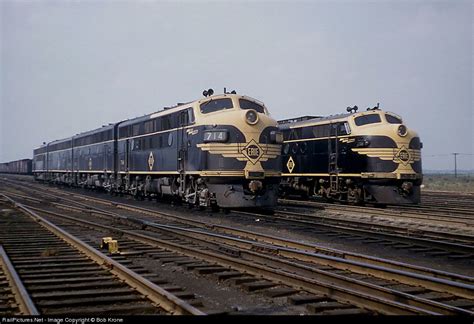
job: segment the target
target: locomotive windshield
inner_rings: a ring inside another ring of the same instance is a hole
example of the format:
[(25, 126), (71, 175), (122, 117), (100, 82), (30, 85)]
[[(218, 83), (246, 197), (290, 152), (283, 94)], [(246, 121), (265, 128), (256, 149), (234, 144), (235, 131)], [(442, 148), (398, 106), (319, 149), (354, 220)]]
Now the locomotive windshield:
[(381, 121), (379, 114), (368, 114), (370, 115), (365, 115), (359, 116), (354, 119), (356, 125), (359, 126), (368, 125), (366, 124), (380, 123)]
[(386, 119), (388, 123), (395, 124), (402, 124), (402, 119), (393, 115), (389, 114), (385, 114)]
[(259, 113), (265, 113), (264, 107), (252, 101), (251, 101), (244, 99), (239, 99), (239, 102), (241, 109), (252, 109), (258, 112)]
[(219, 99), (211, 100), (201, 104), (200, 107), (201, 113), (205, 114), (214, 112), (226, 109), (229, 109), (233, 108), (233, 104), (231, 99), (229, 98), (222, 98), (224, 99)]

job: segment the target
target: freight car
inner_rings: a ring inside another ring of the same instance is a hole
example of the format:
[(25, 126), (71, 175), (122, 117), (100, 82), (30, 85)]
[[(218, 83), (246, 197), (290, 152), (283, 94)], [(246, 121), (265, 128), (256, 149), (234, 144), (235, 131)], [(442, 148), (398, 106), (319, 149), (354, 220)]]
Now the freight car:
[(12, 161), (4, 163), (0, 163), (0, 173), (19, 174), (27, 175), (31, 175), (32, 173), (32, 160), (30, 159), (24, 159), (20, 160)]
[(173, 197), (192, 205), (216, 208), (238, 208), (247, 207), (272, 208), (276, 205), (281, 171), (280, 153), (283, 138), (276, 121), (270, 115), (264, 104), (252, 98), (228, 92), (213, 96), (213, 89), (203, 92), (205, 98), (171, 107), (145, 116), (111, 124), (98, 129), (46, 144), (34, 150), (34, 176), (39, 180), (91, 188), (102, 188), (113, 194), (131, 194), (140, 199), (167, 196)]
[(404, 125), (402, 118), (393, 113), (381, 111), (378, 105), (363, 112), (357, 112), (357, 106), (347, 108), (348, 113), (326, 117), (307, 116), (279, 121), (279, 127), (284, 135), (284, 144), (282, 150), (282, 180), (280, 195), (297, 194), (304, 196), (318, 196), (333, 200), (355, 203), (396, 204), (416, 204), (420, 202), (420, 186), (422, 182), (421, 144), (418, 134)]

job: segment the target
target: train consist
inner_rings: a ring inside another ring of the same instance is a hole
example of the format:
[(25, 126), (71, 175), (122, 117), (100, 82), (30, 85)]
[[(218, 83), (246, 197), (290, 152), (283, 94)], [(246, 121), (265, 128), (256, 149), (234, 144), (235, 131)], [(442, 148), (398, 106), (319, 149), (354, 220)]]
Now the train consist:
[(131, 194), (138, 198), (170, 196), (190, 204), (202, 207), (243, 208), (250, 207), (273, 208), (277, 203), (281, 163), (280, 156), (283, 137), (277, 126), (277, 121), (272, 118), (264, 104), (250, 97), (239, 95), (234, 92), (217, 95), (211, 89), (203, 92), (205, 98), (171, 107), (145, 116), (115, 123), (87, 132), (45, 144), (34, 150), (33, 171), (35, 179), (50, 182), (90, 188), (102, 188), (113, 194)]
[(31, 174), (38, 180), (89, 188), (102, 188), (113, 194), (131, 194), (138, 198), (171, 196), (191, 205), (230, 208), (252, 207), (273, 208), (277, 203), (277, 198), (296, 194), (304, 197), (317, 196), (332, 200), (351, 203), (392, 204), (416, 204), (420, 202), (420, 186), (422, 182), (421, 144), (418, 134), (405, 126), (400, 116), (375, 107), (359, 113), (356, 105), (347, 109), (348, 113), (326, 117), (305, 116), (276, 122), (270, 115), (264, 104), (252, 98), (226, 92), (215, 96), (210, 88), (203, 93), (205, 98), (172, 107), (141, 117), (119, 122), (64, 139), (45, 144), (34, 150), (33, 168), (29, 159), (0, 164), (0, 172)]
[(422, 182), (421, 150), (422, 144), (416, 132), (406, 127), (400, 117), (393, 113), (381, 111), (378, 106), (362, 112), (357, 112), (357, 106), (347, 108), (349, 113), (325, 117), (317, 117), (307, 116), (279, 121), (279, 127), (284, 135), (284, 144), (282, 150), (282, 181), (280, 188), (280, 195), (297, 194), (304, 196), (321, 196), (327, 199), (355, 203), (396, 204), (416, 204), (420, 202), (420, 186)]
[(30, 159), (21, 159), (23, 160), (9, 161), (11, 162), (0, 163), (0, 173), (13, 174), (18, 174), (31, 175), (32, 173), (32, 160)]

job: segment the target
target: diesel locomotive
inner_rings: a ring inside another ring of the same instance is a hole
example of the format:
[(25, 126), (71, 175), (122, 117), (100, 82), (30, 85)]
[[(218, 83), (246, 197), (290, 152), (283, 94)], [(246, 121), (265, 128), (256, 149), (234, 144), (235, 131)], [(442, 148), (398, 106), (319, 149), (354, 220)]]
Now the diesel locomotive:
[(354, 203), (393, 204), (416, 204), (420, 202), (420, 186), (422, 182), (421, 145), (419, 135), (404, 124), (401, 117), (393, 113), (383, 111), (377, 106), (358, 113), (357, 106), (347, 108), (348, 113), (326, 117), (307, 116), (279, 121), (279, 129), (284, 133), (284, 143), (282, 149), (282, 181), (280, 189), (280, 195), (297, 194), (303, 196), (317, 196), (332, 200)]
[(34, 150), (33, 171), (35, 178), (39, 180), (89, 188), (102, 188), (113, 194), (131, 194), (140, 199), (169, 196), (192, 205), (203, 207), (241, 208), (252, 207), (270, 209), (276, 206), (281, 172), (281, 144), (284, 138), (276, 123), (263, 103), (255, 99), (224, 90), (224, 94), (214, 95), (210, 89), (203, 92), (203, 99), (177, 105), (140, 117), (107, 125), (101, 128), (60, 140), (45, 144)]

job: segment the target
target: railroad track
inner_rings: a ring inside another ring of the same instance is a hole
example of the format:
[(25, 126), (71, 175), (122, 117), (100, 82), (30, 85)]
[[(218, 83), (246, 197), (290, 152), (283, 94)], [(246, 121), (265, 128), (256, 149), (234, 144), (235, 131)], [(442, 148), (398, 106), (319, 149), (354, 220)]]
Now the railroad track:
[(430, 223), (426, 225), (434, 226), (439, 225), (445, 228), (454, 230), (468, 226), (474, 226), (474, 216), (472, 209), (465, 213), (451, 213), (438, 209), (434, 212), (432, 209), (418, 206), (399, 206), (385, 209), (374, 207), (335, 204), (318, 201), (304, 201), (292, 199), (279, 199), (280, 206), (311, 207), (332, 212), (339, 212), (361, 214), (384, 217), (390, 219), (411, 222)]
[(39, 314), (25, 288), (3, 247), (0, 244), (0, 316), (36, 315)]
[[(413, 252), (436, 257), (445, 256), (452, 260), (472, 260), (474, 252), (472, 226), (453, 227), (451, 232), (446, 232), (446, 226), (439, 224), (434, 228), (426, 225), (426, 219), (418, 219), (415, 223), (411, 222), (401, 223), (397, 220), (392, 219), (397, 217), (383, 210), (363, 207), (360, 213), (354, 212), (354, 206), (338, 206), (330, 205), (326, 208), (335, 208), (341, 213), (347, 210), (345, 214), (333, 215), (326, 215), (321, 213), (308, 215), (308, 211), (298, 212), (281, 210), (275, 215), (258, 215), (259, 218), (269, 224), (285, 228), (290, 228), (295, 231), (300, 231), (314, 235), (332, 237), (349, 241), (358, 241), (365, 244), (378, 244), (397, 249), (405, 249)], [(254, 213), (234, 212), (230, 217), (239, 223), (254, 223), (255, 217)], [(321, 208), (321, 204), (310, 202), (291, 201), (292, 204)], [(372, 215), (373, 212), (381, 214)], [(56, 189), (54, 192), (59, 193)]]
[(459, 211), (464, 213), (466, 212), (472, 214), (474, 207), (474, 193), (443, 192), (435, 191), (422, 191), (421, 207), (426, 208), (442, 208), (448, 211)]
[[(257, 235), (253, 232), (238, 229), (234, 226), (223, 226), (215, 224), (211, 224), (207, 221), (198, 221), (194, 218), (190, 217), (184, 217), (173, 214), (161, 212), (156, 209), (144, 208), (133, 205), (75, 193), (66, 192), (59, 190), (53, 189), (49, 191), (56, 193), (51, 195), (44, 192), (35, 191), (42, 196), (49, 195), (51, 199), (56, 200), (56, 202), (50, 202), (64, 208), (76, 204), (84, 211), (91, 211), (90, 205), (95, 204), (102, 206), (101, 209), (93, 208), (98, 212), (102, 211), (106, 214), (118, 216), (117, 209), (136, 212), (136, 217), (142, 217), (151, 216), (150, 220), (154, 220), (157, 215), (168, 220), (173, 225), (193, 227), (201, 229), (211, 229), (219, 233), (223, 233), (252, 239)], [(280, 239), (270, 236), (266, 238), (260, 233), (260, 237), (256, 240), (267, 243), (276, 244), (285, 247), (292, 247), (304, 250), (313, 251), (329, 255), (342, 256), (366, 263), (381, 264), (386, 267), (391, 267), (390, 263), (387, 259), (383, 263), (379, 263), (378, 259), (370, 257), (338, 250), (325, 248), (315, 245), (294, 242), (290, 240)], [(250, 213), (241, 212), (234, 215), (226, 215), (230, 217), (237, 218), (242, 216), (254, 223), (255, 217), (259, 217), (262, 221), (266, 218), (267, 223), (274, 223), (278, 221), (275, 216), (257, 215)], [(386, 243), (379, 240), (368, 237), (362, 232), (368, 243)], [(40, 200), (36, 200), (31, 196), (17, 195), (18, 197), (31, 200), (39, 204)], [(452, 254), (452, 258), (469, 257), (469, 255), (460, 255)], [(432, 248), (434, 255), (440, 255), (440, 251)], [(283, 217), (283, 223), (287, 223), (289, 218)], [(430, 248), (419, 248), (426, 252)], [(62, 199), (67, 205), (59, 203)], [(300, 221), (296, 220), (297, 225), (300, 225)], [(442, 276), (438, 272), (435, 276)], [(409, 271), (414, 271), (414, 266)], [(84, 203), (79, 203), (80, 199)], [(61, 195), (61, 197), (56, 196)]]
[[(315, 213), (311, 210), (304, 209), (296, 210), (289, 210), (278, 209), (277, 213), (273, 216), (273, 220), (290, 223), (295, 226), (306, 227), (315, 233), (320, 234), (336, 235), (350, 239), (359, 240), (366, 240), (399, 248), (407, 248), (417, 252), (425, 252), (434, 256), (449, 255), (453, 258), (462, 259), (471, 259), (474, 252), (474, 236), (473, 227), (470, 223), (446, 220), (437, 222), (418, 215), (415, 216), (415, 221), (406, 215), (393, 214), (389, 211), (373, 209), (365, 207), (359, 208), (351, 206), (322, 206), (318, 203), (295, 201), (290, 201), (289, 205), (308, 208), (316, 207), (323, 208), (333, 214)], [(451, 223), (457, 222), (456, 226), (442, 225)]]
[[(111, 314), (116, 315), (139, 314), (203, 314), (202, 312), (153, 283), (153, 278), (139, 275), (114, 260), (99, 252), (22, 205), (5, 196), (0, 202), (1, 215), (0, 222), (0, 241), (9, 259), (10, 265), (17, 273), (16, 281), (24, 287), (21, 295), (30, 299), (39, 314), (50, 315), (55, 314), (82, 315)], [(13, 204), (13, 209), (9, 208), (7, 204)]]
[[(417, 313), (430, 312), (447, 314), (468, 312), (470, 315), (474, 306), (472, 299), (472, 278), (456, 276), (457, 282), (451, 282), (454, 286), (450, 288), (440, 286), (449, 276), (438, 280), (421, 275), (408, 274), (396, 269), (384, 269), (379, 265), (373, 266), (318, 253), (311, 253), (301, 249), (285, 248), (278, 244), (290, 244), (289, 240), (282, 240), (272, 245), (261, 243), (267, 240), (277, 241), (275, 237), (262, 237), (255, 233), (240, 233), (232, 235), (211, 233), (196, 228), (198, 224), (164, 225), (129, 216), (125, 217), (109, 211), (88, 206), (74, 207), (75, 208), (85, 208), (90, 214), (93, 209), (94, 216), (88, 215), (92, 220), (101, 216), (101, 224), (76, 218), (68, 220), (77, 223), (82, 222), (83, 226), (108, 228), (112, 227), (111, 219), (132, 223), (140, 228), (153, 229), (153, 233), (160, 233), (175, 240), (181, 240), (202, 246), (199, 250), (190, 251), (181, 245), (165, 240), (159, 242), (161, 247), (166, 246), (168, 250), (219, 264), (217, 266), (203, 265), (208, 271), (223, 272), (231, 272), (228, 267), (238, 271), (252, 274), (254, 278), (246, 278), (252, 283), (249, 287), (274, 288), (278, 282), (292, 283), (296, 286), (303, 287), (321, 301), (314, 306), (316, 310), (331, 302), (336, 312), (357, 313), (364, 311), (376, 311), (402, 313), (408, 309), (394, 311), (393, 304), (378, 305), (374, 310), (374, 299), (381, 298), (392, 302), (402, 300), (406, 302), (405, 307), (416, 305), (416, 309), (408, 310)], [(158, 243), (157, 241), (141, 231), (137, 239), (136, 233), (114, 227), (112, 231), (126, 233), (127, 237), (135, 236), (135, 240)], [(208, 250), (234, 254), (233, 260), (211, 252), (203, 253)], [(242, 265), (235, 260), (236, 255), (254, 263)], [(114, 207), (127, 208), (127, 212), (133, 211), (135, 207), (116, 203)], [(329, 282), (331, 286), (331, 298), (336, 301), (322, 300), (328, 297), (327, 290)], [(141, 209), (135, 211), (142, 214), (158, 213)], [(290, 291), (296, 287), (279, 287), (281, 291)], [(243, 239), (244, 235), (253, 235), (255, 240)], [(314, 282), (314, 276), (324, 278), (322, 282)], [(349, 292), (341, 287), (350, 287), (358, 290)], [(88, 205), (96, 199), (88, 197)], [(56, 213), (48, 212), (55, 217), (62, 217)], [(273, 264), (273, 269), (262, 266)], [(306, 276), (313, 278), (310, 285)], [(383, 262), (374, 258), (373, 262)], [(302, 276), (294, 278), (296, 273)], [(396, 267), (403, 268), (400, 263)], [(264, 281), (258, 280), (259, 275)], [(275, 268), (280, 270), (275, 274)], [(76, 209), (76, 212), (85, 212)], [(337, 305), (344, 308), (339, 309)]]

